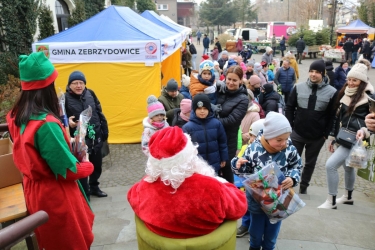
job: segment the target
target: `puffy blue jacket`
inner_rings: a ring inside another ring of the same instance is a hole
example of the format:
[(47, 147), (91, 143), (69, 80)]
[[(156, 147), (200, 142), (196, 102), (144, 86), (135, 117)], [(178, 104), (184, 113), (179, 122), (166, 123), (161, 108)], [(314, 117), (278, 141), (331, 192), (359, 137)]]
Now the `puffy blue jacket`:
[(227, 140), (225, 131), (223, 126), (219, 120), (214, 117), (212, 112), (210, 112), (206, 119), (201, 119), (196, 116), (194, 111), (192, 111), (190, 117), (189, 122), (182, 127), (183, 131), (187, 133), (191, 136), (192, 141), (198, 143), (198, 154), (212, 166), (217, 173), (220, 169), (220, 162), (228, 160), (228, 155)]
[(189, 93), (189, 88), (185, 87), (187, 86), (182, 85), (180, 89), (180, 93), (187, 99), (193, 100), (192, 99), (190, 92)]
[(346, 83), (347, 75), (351, 68), (347, 68), (349, 69), (345, 72), (342, 67), (341, 68), (340, 66), (335, 69), (334, 78), (334, 86), (339, 92), (345, 83)]
[(291, 67), (285, 70), (281, 67), (277, 72), (274, 80), (279, 86), (280, 83), (283, 92), (290, 92), (292, 89), (296, 80), (295, 73), (294, 69)]
[(206, 36), (203, 40), (203, 44), (204, 48), (209, 48), (210, 39), (207, 37)]

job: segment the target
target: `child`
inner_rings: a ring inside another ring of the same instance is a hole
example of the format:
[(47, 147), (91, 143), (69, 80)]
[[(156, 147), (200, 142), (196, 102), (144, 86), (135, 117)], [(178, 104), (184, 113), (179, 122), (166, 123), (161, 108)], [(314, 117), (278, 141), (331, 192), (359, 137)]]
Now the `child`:
[(211, 53), (212, 60), (216, 61), (217, 60), (218, 60), (219, 51), (217, 46), (214, 46), (214, 48), (212, 52)]
[(217, 99), (216, 98), (216, 86), (214, 70), (214, 65), (211, 61), (208, 60), (202, 61), (199, 66), (199, 74), (195, 73), (192, 73), (190, 79), (190, 93), (193, 99), (195, 95), (199, 93), (203, 93), (207, 94), (212, 104), (216, 104)]
[[(245, 151), (243, 158), (234, 157), (231, 162), (232, 169), (236, 174), (256, 173), (264, 167), (273, 162), (277, 162), (286, 179), (281, 183), (282, 189), (287, 189), (298, 184), (300, 180), (301, 165), (301, 159), (291, 141), (289, 137), (292, 130), (288, 121), (284, 115), (274, 112), (270, 112), (266, 117), (264, 121), (264, 129), (260, 132), (255, 140)], [(281, 224), (281, 221), (271, 224), (269, 219), (258, 203), (254, 200), (248, 191), (246, 192), (251, 223), (250, 228), (250, 249), (274, 249)]]
[(216, 61), (213, 62), (214, 66), (214, 73), (216, 82), (218, 80), (220, 80), (220, 76), (222, 71), (219, 66), (219, 63)]
[(154, 95), (150, 95), (147, 99), (148, 106), (147, 107), (148, 117), (145, 117), (143, 121), (144, 130), (142, 136), (142, 143), (141, 141), (142, 150), (148, 158), (149, 154), (148, 144), (151, 137), (155, 132), (169, 126), (165, 119), (166, 119), (166, 113), (164, 107), (158, 100)]
[(198, 143), (198, 154), (212, 166), (217, 174), (219, 174), (220, 169), (225, 166), (228, 156), (227, 140), (225, 131), (223, 126), (219, 120), (215, 118), (211, 109), (211, 105), (210, 100), (207, 95), (200, 93), (193, 98), (191, 115), (188, 123), (182, 127), (183, 131), (189, 134), (193, 142)]
[(174, 118), (172, 122), (172, 126), (177, 126), (181, 128), (184, 125), (189, 121), (191, 111), (191, 107), (192, 101), (189, 99), (183, 99), (180, 104), (180, 108), (178, 109), (179, 108), (174, 109)]
[[(249, 132), (249, 140), (247, 145), (244, 145), (238, 155), (238, 157), (242, 157), (246, 149), (250, 144), (254, 142), (256, 138), (260, 131), (261, 130), (263, 129), (264, 119), (262, 119), (255, 121), (251, 126)], [(237, 230), (236, 238), (242, 237), (247, 234), (249, 233), (250, 221), (250, 214), (248, 210), (245, 215), (242, 217), (242, 221), (241, 225)], [(241, 182), (245, 180), (245, 178), (243, 178), (237, 177), (240, 178)]]

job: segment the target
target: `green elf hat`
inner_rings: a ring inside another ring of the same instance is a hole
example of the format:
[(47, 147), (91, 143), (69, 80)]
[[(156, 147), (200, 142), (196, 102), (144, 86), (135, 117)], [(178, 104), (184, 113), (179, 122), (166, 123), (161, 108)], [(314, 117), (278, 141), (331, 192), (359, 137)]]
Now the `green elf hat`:
[(58, 74), (53, 65), (45, 55), (44, 52), (35, 52), (28, 55), (30, 56), (24, 55), (19, 56), (19, 67), (21, 83), (22, 90), (35, 90), (44, 88), (48, 86), (54, 82), (58, 75)]

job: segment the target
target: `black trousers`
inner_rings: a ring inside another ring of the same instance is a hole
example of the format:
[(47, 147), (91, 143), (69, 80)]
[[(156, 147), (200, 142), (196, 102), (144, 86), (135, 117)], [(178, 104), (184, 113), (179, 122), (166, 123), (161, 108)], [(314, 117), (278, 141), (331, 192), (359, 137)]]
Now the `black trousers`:
[(290, 92), (286, 92), (282, 91), (282, 93), (284, 96), (284, 100), (285, 104), (287, 104)]
[(302, 173), (301, 180), (300, 184), (304, 186), (308, 187), (313, 174), (318, 156), (322, 147), (323, 147), (325, 140), (322, 136), (321, 138), (314, 140), (306, 139), (297, 134), (294, 130), (290, 137), (300, 156), (301, 156), (304, 148), (305, 148), (305, 162)]
[(93, 164), (94, 168), (94, 170), (90, 177), (83, 178), (79, 180), (84, 190), (87, 197), (89, 197), (90, 193), (90, 189), (97, 189), (99, 185), (98, 179), (100, 178), (102, 171), (102, 158), (101, 151), (95, 153), (94, 150), (89, 156), (89, 161)]

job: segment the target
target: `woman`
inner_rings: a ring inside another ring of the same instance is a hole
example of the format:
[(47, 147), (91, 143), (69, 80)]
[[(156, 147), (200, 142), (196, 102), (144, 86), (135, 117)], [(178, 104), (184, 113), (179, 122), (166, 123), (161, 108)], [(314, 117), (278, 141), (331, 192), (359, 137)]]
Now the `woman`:
[(254, 100), (254, 96), (253, 92), (249, 89), (247, 89), (248, 94), (249, 102), (248, 108), (245, 116), (242, 120), (240, 126), (242, 138), (242, 145), (247, 145), (250, 139), (249, 129), (254, 122), (260, 119), (260, 113), (259, 115), (260, 110), (259, 106), (255, 104)]
[(285, 56), (285, 58), (289, 60), (290, 64), (290, 66), (294, 69), (296, 76), (297, 81), (299, 78), (299, 70), (297, 62), (295, 57), (292, 53), (288, 52), (287, 52)]
[(19, 65), (22, 91), (18, 100), (13, 108), (7, 115), (7, 121), (14, 146), (13, 150), (15, 166), (23, 173), (23, 184), (26, 203), (29, 215), (41, 210), (46, 211), (49, 216), (49, 220), (35, 230), (39, 248), (49, 250), (60, 250), (71, 249), (76, 250), (89, 249), (93, 241), (92, 227), (94, 216), (83, 194), (80, 190), (78, 179), (86, 177), (92, 173), (93, 165), (86, 159), (79, 163), (71, 152), (69, 137), (59, 119), (59, 111), (58, 100), (55, 90), (54, 82), (58, 75), (52, 64), (46, 57), (42, 51), (28, 55), (21, 55)]
[(240, 66), (236, 65), (229, 68), (226, 75), (225, 85), (222, 92), (218, 87), (217, 96), (217, 104), (221, 104), (221, 110), (219, 113), (219, 121), (223, 124), (227, 137), (228, 155), (229, 159), (226, 164), (221, 170), (222, 177), (226, 179), (227, 181), (232, 183), (234, 182), (230, 162), (233, 157), (235, 157), (237, 148), (237, 138), (240, 125), (242, 120), (246, 114), (248, 108), (249, 102), (247, 89), (243, 84), (243, 71)]
[(102, 157), (101, 150), (104, 141), (108, 140), (108, 128), (107, 121), (102, 111), (101, 104), (93, 91), (86, 88), (86, 79), (83, 73), (79, 71), (75, 71), (70, 74), (65, 96), (65, 103), (66, 113), (69, 118), (70, 135), (73, 137), (76, 130), (77, 123), (76, 122), (81, 112), (91, 106), (92, 110), (92, 116), (88, 124), (93, 125), (93, 131), (95, 131), (94, 138), (90, 138), (88, 132), (86, 138), (86, 145), (88, 146), (89, 160), (94, 164), (94, 172), (90, 175), (89, 182), (87, 177), (80, 180), (80, 182), (85, 191), (86, 195), (89, 198), (91, 194), (99, 197), (107, 197), (107, 194), (99, 188), (99, 181), (102, 171)]
[[(346, 128), (353, 132), (357, 132), (356, 137), (359, 139), (363, 139), (367, 130), (365, 127), (365, 118), (369, 113), (369, 109), (367, 93), (369, 94), (374, 92), (372, 85), (368, 82), (367, 73), (367, 68), (364, 64), (356, 63), (348, 74), (348, 79), (346, 83), (338, 94), (337, 103), (338, 108), (336, 120), (331, 134), (337, 135), (341, 123), (341, 127)], [(327, 161), (326, 164), (328, 191), (328, 198), (319, 208), (332, 209), (336, 209), (338, 204), (353, 204), (352, 191), (353, 193), (355, 178), (355, 169), (345, 165), (345, 161), (350, 152), (350, 149), (340, 145), (335, 151), (334, 148), (335, 139), (329, 145), (329, 151), (333, 153)], [(338, 192), (339, 175), (337, 170), (341, 166), (343, 166), (345, 171), (345, 194), (340, 198), (336, 200), (336, 196)]]
[(282, 35), (282, 38), (281, 38), (279, 46), (280, 46), (281, 56), (284, 57), (284, 52), (286, 49), (286, 44), (285, 46), (286, 40), (284, 36), (285, 35)]
[(183, 48), (182, 51), (182, 65), (184, 69), (184, 73), (188, 76), (190, 77), (192, 64), (191, 65), (192, 56), (190, 52), (185, 48)]
[(348, 73), (351, 69), (348, 62), (341, 62), (339, 66), (335, 69), (334, 78), (334, 86), (339, 92), (346, 82), (347, 75)]
[(267, 84), (267, 80), (265, 75), (262, 73), (263, 67), (260, 63), (255, 63), (254, 66), (254, 71), (255, 75), (256, 75), (260, 78), (261, 82), (261, 86), (264, 86), (262, 85)]

